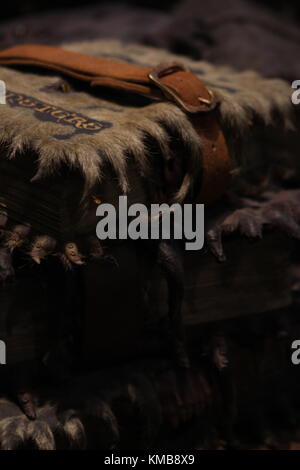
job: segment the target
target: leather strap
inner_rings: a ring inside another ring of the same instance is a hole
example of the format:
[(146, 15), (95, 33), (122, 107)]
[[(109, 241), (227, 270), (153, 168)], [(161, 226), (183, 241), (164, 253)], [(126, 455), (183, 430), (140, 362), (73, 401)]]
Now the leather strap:
[(132, 92), (146, 96), (153, 99), (173, 101), (189, 115), (192, 122), (201, 139), (203, 151), (202, 187), (198, 198), (201, 202), (210, 203), (214, 201), (224, 193), (229, 182), (231, 169), (229, 153), (223, 133), (218, 123), (214, 109), (217, 103), (212, 93), (197, 76), (191, 73), (179, 64), (161, 65), (154, 69), (137, 65), (126, 64), (69, 51), (56, 47), (40, 45), (20, 45), (0, 51), (0, 65), (27, 65), (40, 67), (57, 71), (75, 78), (89, 82), (91, 86), (104, 86), (128, 92)]

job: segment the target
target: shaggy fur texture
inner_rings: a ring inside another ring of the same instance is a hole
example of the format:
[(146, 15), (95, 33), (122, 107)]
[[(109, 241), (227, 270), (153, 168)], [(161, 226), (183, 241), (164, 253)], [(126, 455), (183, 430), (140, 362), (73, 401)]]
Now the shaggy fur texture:
[(78, 377), (53, 390), (48, 387), (47, 396), (51, 395), (51, 400), (44, 397), (38, 400), (36, 421), (30, 421), (19, 409), (16, 404), (5, 398), (0, 398), (0, 450), (6, 450), (28, 448), (33, 448), (39, 450), (100, 448), (105, 449), (123, 448), (134, 443), (135, 448), (149, 448), (159, 431), (162, 419), (159, 398), (155, 386), (151, 371), (143, 371), (144, 367), (124, 365), (122, 369), (113, 369), (109, 372), (98, 372)]
[[(62, 92), (56, 85), (60, 77), (1, 67), (0, 74), (9, 91), (22, 94), (64, 110), (77, 113), (91, 119), (109, 124), (98, 132), (90, 133), (78, 132), (71, 126), (49, 118), (33, 111), (32, 107), (14, 105), (0, 106), (0, 137), (2, 145), (6, 150), (5, 154), (11, 159), (28, 149), (37, 155), (38, 169), (32, 180), (37, 180), (54, 173), (64, 164), (71, 168), (79, 169), (85, 178), (85, 195), (103, 179), (106, 163), (112, 168), (119, 186), (119, 192), (124, 193), (130, 192), (128, 177), (128, 163), (132, 157), (141, 177), (153, 178), (153, 168), (155, 157), (149, 137), (159, 150), (161, 157), (167, 160), (171, 158), (173, 153), (170, 143), (175, 134), (179, 139), (179, 147), (186, 150), (178, 157), (184, 159), (188, 178), (173, 199), (181, 201), (185, 198), (195, 179), (201, 172), (201, 141), (184, 113), (172, 103), (144, 103), (138, 105), (125, 103), (128, 97), (124, 97), (116, 103), (104, 90), (97, 90), (97, 96), (87, 92), (72, 89), (68, 92)], [(154, 66), (162, 62), (178, 61), (183, 63), (212, 89), (220, 100), (219, 117), (227, 136), (244, 138), (257, 119), (267, 126), (283, 124), (288, 127), (290, 123), (290, 88), (281, 80), (266, 80), (253, 72), (238, 73), (224, 67), (216, 67), (204, 62), (196, 62), (157, 49), (134, 45), (124, 45), (117, 41), (100, 40), (78, 44), (74, 43), (62, 46), (68, 49), (125, 62)], [(239, 160), (237, 164), (242, 165), (244, 160)]]
[(221, 124), (227, 135), (236, 137), (241, 136), (247, 139), (256, 121), (266, 126), (282, 126), (287, 129), (293, 128), (292, 119), (291, 92), (289, 84), (280, 79), (265, 79), (255, 72), (250, 70), (239, 72), (229, 67), (213, 65), (203, 61), (194, 61), (183, 56), (176, 55), (164, 50), (149, 47), (134, 45), (124, 45), (117, 41), (102, 41), (87, 42), (63, 45), (67, 49), (93, 55), (97, 55), (121, 62), (127, 62), (150, 67), (160, 63), (179, 62), (185, 65), (211, 88), (220, 101), (219, 116)]

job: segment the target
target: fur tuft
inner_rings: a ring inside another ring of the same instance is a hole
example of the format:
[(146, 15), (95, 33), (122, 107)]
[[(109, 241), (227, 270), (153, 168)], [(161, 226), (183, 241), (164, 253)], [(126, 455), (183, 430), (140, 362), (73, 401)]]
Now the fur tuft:
[[(187, 115), (172, 103), (147, 103), (137, 106), (109, 98), (99, 89), (95, 95), (74, 89), (67, 93), (54, 89), (59, 77), (35, 74), (1, 67), (1, 77), (6, 83), (9, 91), (14, 93), (13, 102), (8, 98), (8, 106), (0, 106), (0, 141), (8, 158), (14, 159), (27, 149), (37, 155), (37, 172), (30, 177), (33, 182), (59, 172), (62, 165), (79, 170), (85, 181), (83, 197), (87, 196), (104, 179), (106, 166), (112, 167), (115, 178), (110, 183), (118, 187), (119, 193), (128, 194), (131, 190), (128, 175), (128, 157), (133, 158), (139, 173), (143, 178), (151, 178), (155, 156), (147, 140), (152, 139), (159, 150), (162, 161), (171, 159), (175, 150), (170, 143), (175, 134), (180, 142), (179, 148), (185, 148), (184, 154), (174, 156), (184, 160), (185, 175), (181, 185), (174, 197), (174, 201), (181, 202), (186, 198), (201, 174), (201, 141), (192, 126)], [(62, 47), (84, 53), (147, 66), (154, 66), (158, 63), (180, 61), (201, 78), (220, 100), (219, 119), (225, 132), (245, 140), (257, 119), (266, 126), (279, 126), (291, 127), (291, 107), (289, 86), (281, 80), (266, 80), (253, 71), (236, 72), (226, 67), (217, 67), (204, 62), (197, 62), (160, 50), (143, 46), (123, 44), (112, 40), (97, 40), (88, 42), (68, 44)], [(48, 105), (57, 107), (61, 113), (73, 113), (101, 124), (102, 128), (96, 132), (87, 132), (61, 119), (55, 119), (55, 115), (41, 110)]]

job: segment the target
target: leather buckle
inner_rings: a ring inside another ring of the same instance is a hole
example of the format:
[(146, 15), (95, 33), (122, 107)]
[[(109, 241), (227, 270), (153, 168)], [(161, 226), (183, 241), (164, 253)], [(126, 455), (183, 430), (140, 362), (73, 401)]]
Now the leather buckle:
[(211, 99), (202, 98), (200, 96), (196, 98), (199, 100), (199, 106), (192, 105), (185, 102), (179, 94), (170, 86), (162, 82), (161, 79), (163, 77), (179, 71), (184, 71), (188, 72), (188, 69), (183, 65), (179, 63), (174, 62), (169, 64), (160, 64), (148, 74), (148, 78), (159, 88), (168, 99), (174, 102), (182, 108), (185, 112), (194, 114), (195, 113), (205, 113), (213, 110), (217, 106), (218, 102), (215, 97), (213, 93), (210, 89), (206, 87), (208, 93)]

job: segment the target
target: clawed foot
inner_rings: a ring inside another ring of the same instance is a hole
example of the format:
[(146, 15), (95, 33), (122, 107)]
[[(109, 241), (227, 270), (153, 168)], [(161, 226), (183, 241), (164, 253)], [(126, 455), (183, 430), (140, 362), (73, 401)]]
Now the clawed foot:
[(234, 211), (226, 217), (222, 222), (218, 223), (211, 229), (207, 232), (207, 241), (211, 251), (220, 262), (224, 262), (226, 258), (223, 247), (223, 236), (236, 232), (242, 235), (253, 239), (262, 237), (262, 228), (263, 222), (260, 214), (251, 209), (246, 208)]
[(18, 392), (16, 396), (16, 400), (19, 406), (26, 416), (31, 420), (35, 420), (36, 418), (36, 408), (35, 401), (34, 397), (32, 393), (27, 391), (23, 391), (25, 392)]
[(246, 207), (234, 210), (228, 214), (223, 218), (216, 221), (211, 229), (207, 233), (207, 242), (211, 251), (217, 259), (222, 263), (226, 258), (223, 247), (223, 237), (233, 233), (237, 233), (250, 239), (257, 239), (262, 238), (264, 228), (267, 227), (278, 229), (289, 236), (295, 239), (300, 239), (300, 191), (294, 191), (283, 191), (276, 193), (265, 193), (265, 200), (258, 202), (259, 201), (244, 200)]
[(228, 349), (227, 344), (225, 337), (221, 335), (220, 335), (213, 338), (212, 359), (213, 363), (218, 370), (221, 371), (227, 368), (228, 368), (229, 364)]

